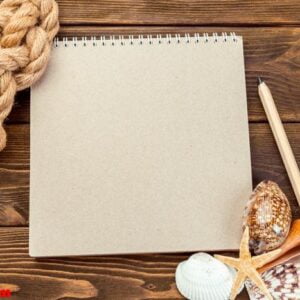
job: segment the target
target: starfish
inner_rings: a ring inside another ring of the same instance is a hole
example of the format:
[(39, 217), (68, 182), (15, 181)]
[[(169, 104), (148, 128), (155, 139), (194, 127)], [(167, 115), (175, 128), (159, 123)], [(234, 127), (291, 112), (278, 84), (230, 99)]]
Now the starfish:
[(237, 273), (234, 280), (230, 296), (230, 300), (234, 300), (238, 294), (241, 286), (247, 278), (251, 280), (264, 294), (267, 298), (271, 300), (273, 299), (270, 293), (260, 275), (257, 270), (259, 268), (263, 266), (272, 260), (282, 249), (279, 249), (257, 256), (252, 257), (249, 248), (249, 229), (247, 226), (244, 231), (240, 245), (240, 249), (239, 258), (235, 258), (218, 255), (215, 255), (215, 258), (228, 265), (236, 269)]

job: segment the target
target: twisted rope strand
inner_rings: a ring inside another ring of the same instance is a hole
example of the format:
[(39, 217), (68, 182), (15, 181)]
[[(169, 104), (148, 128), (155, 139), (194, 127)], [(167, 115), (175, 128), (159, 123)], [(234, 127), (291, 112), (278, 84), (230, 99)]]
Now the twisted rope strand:
[(0, 5), (0, 152), (6, 145), (6, 134), (2, 124), (12, 109), (16, 92), (30, 86), (40, 78), (46, 68), (49, 58), (53, 38), (57, 33), (59, 28), (58, 15), (58, 6), (55, 0), (3, 0)]

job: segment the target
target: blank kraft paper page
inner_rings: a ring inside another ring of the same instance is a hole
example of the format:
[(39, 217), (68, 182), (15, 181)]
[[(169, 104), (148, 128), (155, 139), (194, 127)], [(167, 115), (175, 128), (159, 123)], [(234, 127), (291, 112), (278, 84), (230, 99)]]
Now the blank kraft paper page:
[(31, 91), (31, 161), (30, 184), (30, 255), (38, 256), (90, 255), (232, 249), (238, 248), (242, 227), (241, 216), (252, 187), (242, 36), (196, 37), (164, 37), (129, 39), (108, 38), (104, 39), (57, 41), (45, 76)]

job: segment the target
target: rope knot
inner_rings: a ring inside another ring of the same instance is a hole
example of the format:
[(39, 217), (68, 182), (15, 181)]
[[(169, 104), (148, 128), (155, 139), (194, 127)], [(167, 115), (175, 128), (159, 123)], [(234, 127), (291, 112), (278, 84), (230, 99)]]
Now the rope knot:
[(3, 126), (3, 122), (10, 112), (12, 108), (16, 91), (24, 89), (30, 86), (40, 78), (46, 68), (50, 53), (51, 46), (53, 38), (57, 34), (59, 26), (58, 17), (58, 7), (55, 0), (3, 0), (0, 5), (0, 151), (6, 146), (6, 134)]

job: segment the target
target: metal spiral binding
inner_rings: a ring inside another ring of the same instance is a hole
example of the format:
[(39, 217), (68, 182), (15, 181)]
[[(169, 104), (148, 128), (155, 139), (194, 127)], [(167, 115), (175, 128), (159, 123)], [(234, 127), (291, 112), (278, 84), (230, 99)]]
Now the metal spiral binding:
[(179, 34), (167, 34), (163, 35), (159, 34), (155, 35), (140, 35), (136, 36), (132, 35), (126, 36), (122, 35), (118, 36), (113, 35), (109, 36), (103, 36), (95, 37), (97, 36), (87, 37), (74, 37), (70, 38), (66, 37), (62, 38), (54, 38), (54, 47), (71, 47), (69, 46), (78, 47), (85, 47), (90, 46), (94, 47), (103, 46), (117, 46), (134, 45), (177, 44), (209, 43), (232, 42), (238, 42), (238, 38), (234, 32), (231, 32), (228, 34), (224, 32), (220, 34), (215, 32), (211, 34), (205, 33), (201, 34), (199, 33), (191, 34), (187, 33), (183, 35)]

